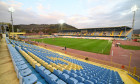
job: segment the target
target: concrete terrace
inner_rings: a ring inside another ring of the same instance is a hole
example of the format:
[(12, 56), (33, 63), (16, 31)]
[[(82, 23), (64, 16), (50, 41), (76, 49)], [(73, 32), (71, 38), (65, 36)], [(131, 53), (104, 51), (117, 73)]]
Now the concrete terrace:
[(10, 56), (7, 46), (5, 39), (4, 37), (2, 40), (1, 38), (0, 47), (0, 84), (19, 84), (19, 80), (18, 79), (15, 71), (14, 68), (11, 57)]

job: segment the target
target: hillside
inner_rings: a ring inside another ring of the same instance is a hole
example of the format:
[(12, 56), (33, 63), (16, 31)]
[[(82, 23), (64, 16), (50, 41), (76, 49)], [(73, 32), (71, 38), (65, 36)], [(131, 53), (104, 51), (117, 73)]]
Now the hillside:
[(62, 30), (71, 30), (78, 29), (74, 27), (65, 23), (63, 25), (57, 24), (36, 24), (24, 25), (25, 24), (18, 25), (14, 25), (14, 28), (19, 30), (20, 31), (26, 31), (28, 33), (35, 33), (33, 32), (37, 33), (39, 32), (50, 33), (55, 33), (61, 30), (61, 26), (62, 28)]
[(140, 34), (140, 29), (135, 29), (133, 33), (136, 34)]

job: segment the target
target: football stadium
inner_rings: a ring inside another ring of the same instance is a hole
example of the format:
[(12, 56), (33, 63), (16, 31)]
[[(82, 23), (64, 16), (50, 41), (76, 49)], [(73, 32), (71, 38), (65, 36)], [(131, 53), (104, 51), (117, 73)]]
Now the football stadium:
[[(27, 34), (26, 32), (13, 32), (7, 33), (7, 26), (5, 26), (5, 33), (1, 34), (2, 39), (1, 40), (1, 54), (1, 58), (6, 60), (1, 60), (1, 67), (9, 66), (14, 71), (11, 73), (15, 73), (14, 78), (18, 79), (13, 81), (19, 83), (24, 84), (139, 84), (140, 71), (139, 64), (140, 56), (139, 58), (140, 42), (129, 41), (132, 35), (132, 28), (125, 26), (118, 27), (92, 28), (83, 29), (69, 30), (61, 30), (57, 33), (50, 35)], [(11, 62), (11, 66), (10, 64), (5, 65), (6, 62)], [(7, 67), (5, 67), (5, 69), (10, 69)], [(5, 74), (3, 71), (1, 74)], [(0, 80), (5, 79), (4, 77)]]
[[(132, 4), (128, 6), (127, 2), (135, 2), (133, 1), (125, 0), (124, 2), (120, 0), (116, 1), (108, 0), (101, 1), (95, 0), (75, 0), (67, 1), (61, 0), (58, 2), (57, 0), (53, 1), (47, 0), (31, 1), (5, 0), (7, 1), (2, 0), (0, 3), (0, 19), (0, 39), (0, 84), (140, 84), (140, 38), (139, 19), (138, 21), (140, 12), (139, 11), (137, 15), (137, 5), (139, 5), (140, 1), (135, 1), (136, 6)], [(131, 11), (133, 14), (133, 21), (129, 21), (131, 15)], [(128, 10), (131, 6), (133, 11)], [(10, 16), (6, 15), (9, 11)], [(110, 5), (106, 5), (107, 2)], [(57, 23), (58, 19), (60, 21)]]

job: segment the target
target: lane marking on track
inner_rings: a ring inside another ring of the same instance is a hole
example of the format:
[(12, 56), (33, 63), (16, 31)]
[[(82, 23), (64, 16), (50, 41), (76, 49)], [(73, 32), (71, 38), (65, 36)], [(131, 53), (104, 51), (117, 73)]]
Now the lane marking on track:
[(120, 55), (126, 57), (129, 55)]

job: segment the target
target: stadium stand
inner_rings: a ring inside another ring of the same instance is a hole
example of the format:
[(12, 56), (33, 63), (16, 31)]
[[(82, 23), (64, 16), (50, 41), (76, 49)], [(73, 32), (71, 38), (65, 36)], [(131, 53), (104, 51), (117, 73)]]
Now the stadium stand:
[(108, 69), (94, 65), (88, 63), (75, 59), (69, 57), (58, 53), (52, 52), (52, 51), (41, 48), (40, 47), (14, 40), (6, 39), (6, 40), (11, 57), (15, 68), (15, 70), (20, 81), (20, 84), (49, 84), (47, 83), (52, 84), (124, 84), (118, 72)]
[(112, 27), (98, 28), (88, 28), (84, 29), (70, 30), (63, 30), (58, 33), (59, 36), (73, 36), (82, 37), (80, 36), (85, 37), (105, 37), (120, 38), (124, 38), (126, 40), (128, 37), (130, 39), (132, 35), (131, 36), (132, 32), (132, 28), (125, 26), (122, 26), (118, 27)]

